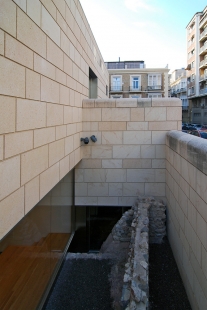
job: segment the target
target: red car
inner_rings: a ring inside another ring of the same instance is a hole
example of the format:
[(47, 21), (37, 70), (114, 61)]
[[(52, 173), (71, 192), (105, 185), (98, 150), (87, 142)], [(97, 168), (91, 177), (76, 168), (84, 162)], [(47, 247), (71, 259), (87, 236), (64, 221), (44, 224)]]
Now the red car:
[(207, 139), (207, 130), (195, 130), (188, 132), (192, 135), (202, 138)]

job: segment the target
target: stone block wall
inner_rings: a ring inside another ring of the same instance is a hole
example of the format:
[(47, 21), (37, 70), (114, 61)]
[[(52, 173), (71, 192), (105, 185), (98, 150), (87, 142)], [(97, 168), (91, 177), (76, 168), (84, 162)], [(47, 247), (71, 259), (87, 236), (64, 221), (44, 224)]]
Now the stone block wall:
[(83, 100), (83, 126), (82, 137), (89, 137), (94, 134), (97, 138), (97, 142), (94, 143), (90, 140), (89, 144), (82, 143), (81, 152), (83, 160), (76, 166), (75, 177), (75, 201), (76, 205), (125, 206), (131, 206), (138, 195), (152, 195), (156, 197), (165, 197), (165, 141), (166, 133), (170, 130), (177, 129), (181, 129), (181, 100), (174, 98), (168, 99), (129, 99)]
[(166, 188), (167, 208), (168, 212), (167, 216), (168, 222), (167, 226), (168, 230), (168, 236), (177, 264), (185, 286), (187, 294), (193, 310), (203, 309), (207, 309), (207, 141), (178, 131), (172, 131), (167, 134), (166, 143)]
[(0, 239), (26, 214), (81, 160), (80, 143), (80, 138), (82, 130), (82, 100), (89, 97), (89, 66), (98, 77), (98, 98), (104, 98), (108, 81), (108, 73), (94, 38), (79, 1), (73, 0), (0, 0), (0, 11), (0, 185)]

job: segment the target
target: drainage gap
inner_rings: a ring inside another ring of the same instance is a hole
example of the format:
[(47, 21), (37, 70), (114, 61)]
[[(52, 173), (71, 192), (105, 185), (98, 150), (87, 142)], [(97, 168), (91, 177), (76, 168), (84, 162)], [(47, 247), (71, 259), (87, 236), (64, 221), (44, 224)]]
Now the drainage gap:
[(191, 307), (181, 278), (169, 243), (167, 237), (165, 237), (162, 244), (150, 244), (149, 247), (149, 298), (150, 310), (158, 309), (177, 310), (191, 310)]

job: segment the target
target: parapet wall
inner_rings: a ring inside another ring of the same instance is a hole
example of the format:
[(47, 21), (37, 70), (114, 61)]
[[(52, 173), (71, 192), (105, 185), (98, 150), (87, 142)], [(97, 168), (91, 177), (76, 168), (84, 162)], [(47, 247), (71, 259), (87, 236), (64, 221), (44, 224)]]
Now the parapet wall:
[(207, 141), (178, 131), (172, 131), (167, 134), (166, 143), (166, 186), (167, 208), (168, 212), (167, 216), (168, 222), (167, 226), (168, 230), (168, 237), (182, 278), (193, 310), (202, 309), (207, 309)]
[(94, 134), (97, 138), (97, 142), (94, 143), (90, 140), (89, 144), (82, 143), (81, 150), (82, 161), (76, 166), (75, 189), (75, 201), (76, 205), (125, 206), (132, 206), (137, 196), (142, 195), (148, 196), (152, 195), (156, 197), (165, 198), (165, 141), (166, 133), (170, 130), (181, 130), (181, 120), (182, 116), (181, 105), (181, 100), (174, 98), (165, 99), (125, 99), (83, 100), (83, 128), (82, 137), (89, 137)]

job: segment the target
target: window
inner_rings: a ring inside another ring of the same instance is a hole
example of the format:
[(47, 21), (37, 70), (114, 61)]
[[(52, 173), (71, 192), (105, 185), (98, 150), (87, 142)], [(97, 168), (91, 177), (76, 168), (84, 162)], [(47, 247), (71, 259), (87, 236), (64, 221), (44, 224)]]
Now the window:
[(136, 89), (138, 88), (139, 84), (139, 82), (138, 77), (134, 77), (133, 80), (133, 88)]
[(122, 91), (122, 76), (115, 75), (111, 77), (111, 90), (114, 91)]
[(191, 81), (192, 83), (195, 79), (195, 74), (192, 74), (191, 77)]
[(191, 68), (194, 68), (195, 64), (194, 60), (191, 64)]
[(187, 85), (186, 84), (185, 82), (181, 82), (181, 88), (183, 88)]
[(108, 97), (108, 86), (106, 84), (106, 94)]
[(162, 86), (161, 79), (161, 74), (149, 74), (148, 77), (148, 89), (161, 89), (161, 84)]
[(141, 76), (130, 76), (130, 90), (132, 91), (137, 90), (135, 91), (140, 90), (141, 90)]
[(93, 69), (89, 68), (89, 98), (97, 98), (97, 92), (98, 84), (98, 80), (96, 74), (91, 70)]

